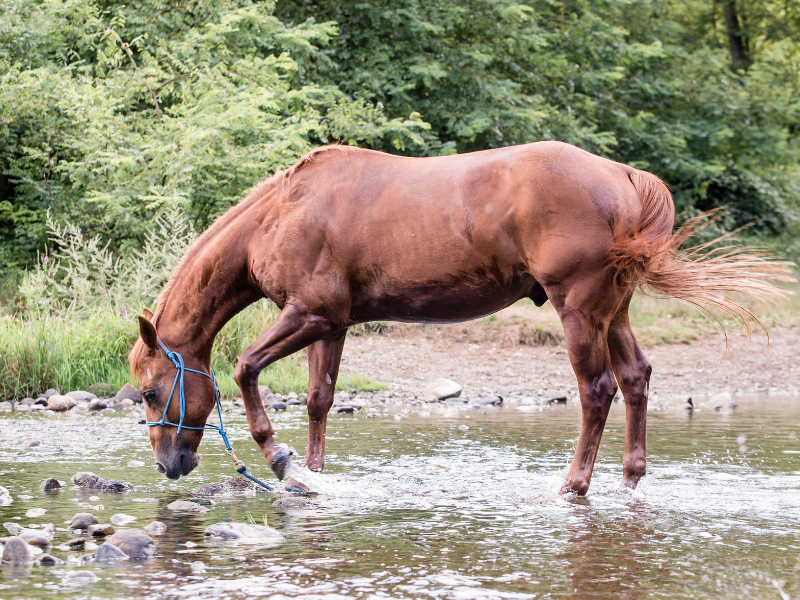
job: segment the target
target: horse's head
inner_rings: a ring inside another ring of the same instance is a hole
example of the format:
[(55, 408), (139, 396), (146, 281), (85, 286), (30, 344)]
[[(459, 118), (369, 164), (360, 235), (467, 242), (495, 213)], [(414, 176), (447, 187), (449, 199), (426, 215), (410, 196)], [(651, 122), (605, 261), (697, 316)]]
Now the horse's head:
[[(149, 426), (149, 435), (158, 470), (172, 480), (188, 474), (199, 464), (197, 450), (203, 434), (202, 428), (215, 405), (215, 395), (213, 383), (208, 377), (187, 370), (184, 375), (185, 412), (181, 424), (180, 382), (178, 369), (159, 341), (150, 311), (146, 311), (146, 317), (139, 317), (140, 337), (129, 356), (132, 373), (138, 380), (148, 423), (162, 422), (182, 425), (180, 432), (177, 426), (166, 424)], [(187, 369), (209, 372), (196, 357), (188, 354), (182, 355)]]

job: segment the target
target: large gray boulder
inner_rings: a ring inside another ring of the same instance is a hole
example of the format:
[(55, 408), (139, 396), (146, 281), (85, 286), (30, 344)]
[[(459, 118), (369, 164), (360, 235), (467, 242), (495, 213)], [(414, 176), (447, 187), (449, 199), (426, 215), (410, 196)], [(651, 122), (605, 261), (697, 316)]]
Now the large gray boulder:
[(23, 540), (19, 538), (11, 538), (4, 545), (2, 558), (3, 562), (16, 566), (26, 565), (32, 563), (34, 554), (30, 546)]
[(72, 483), (79, 487), (89, 489), (101, 489), (106, 482), (107, 481), (91, 472), (77, 472), (72, 478)]
[(206, 528), (204, 535), (207, 541), (220, 541), (250, 544), (273, 544), (282, 542), (284, 538), (283, 534), (277, 530), (273, 528), (261, 525), (256, 525), (244, 523), (217, 523)]
[(99, 522), (95, 515), (88, 513), (76, 513), (71, 520), (69, 526), (70, 530), (80, 529), (87, 530), (89, 526), (96, 524)]
[(142, 399), (141, 395), (137, 389), (130, 384), (125, 384), (117, 393), (114, 398), (118, 402), (123, 400), (127, 398), (132, 400), (136, 403), (142, 403)]
[(95, 554), (95, 560), (98, 562), (105, 563), (116, 562), (122, 560), (126, 560), (130, 557), (119, 548), (111, 543), (105, 542), (99, 546)]
[(86, 403), (98, 397), (96, 395), (87, 391), (82, 391), (72, 391), (65, 394), (77, 402)]
[(441, 378), (433, 381), (426, 385), (423, 391), (423, 398), (428, 402), (434, 402), (456, 397), (460, 396), (462, 390), (462, 386), (451, 380), (445, 378)]
[(107, 538), (106, 542), (116, 547), (129, 557), (136, 559), (145, 559), (154, 555), (156, 550), (155, 542), (152, 537), (143, 531), (138, 529), (130, 529), (118, 532)]

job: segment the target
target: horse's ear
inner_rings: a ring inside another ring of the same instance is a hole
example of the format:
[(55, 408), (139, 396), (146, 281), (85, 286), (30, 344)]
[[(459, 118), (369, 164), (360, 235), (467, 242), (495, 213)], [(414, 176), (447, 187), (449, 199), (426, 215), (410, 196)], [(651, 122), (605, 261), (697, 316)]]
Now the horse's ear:
[(154, 325), (146, 318), (140, 315), (138, 318), (141, 339), (152, 353), (157, 347), (158, 343), (156, 330)]
[(147, 320), (152, 322), (153, 321), (154, 313), (148, 308), (144, 308), (144, 315)]

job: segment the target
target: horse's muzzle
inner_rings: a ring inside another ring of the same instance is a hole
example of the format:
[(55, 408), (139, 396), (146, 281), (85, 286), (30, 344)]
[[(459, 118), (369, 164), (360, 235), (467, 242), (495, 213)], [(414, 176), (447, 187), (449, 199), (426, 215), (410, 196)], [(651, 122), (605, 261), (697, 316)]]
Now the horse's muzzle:
[(189, 450), (181, 450), (173, 455), (171, 458), (166, 456), (156, 456), (156, 469), (170, 479), (176, 480), (183, 476), (188, 475), (199, 463), (199, 458), (197, 454)]

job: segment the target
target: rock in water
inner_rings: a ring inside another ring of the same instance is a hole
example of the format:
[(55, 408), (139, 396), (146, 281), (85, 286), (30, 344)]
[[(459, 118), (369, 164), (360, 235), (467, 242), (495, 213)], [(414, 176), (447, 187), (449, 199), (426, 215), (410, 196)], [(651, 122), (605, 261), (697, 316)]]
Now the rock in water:
[(116, 514), (111, 517), (110, 521), (114, 525), (122, 526), (134, 521), (138, 518), (136, 517), (125, 514)]
[(88, 513), (79, 513), (74, 515), (70, 522), (69, 529), (73, 530), (78, 529), (82, 529), (86, 530), (90, 526), (98, 523), (98, 519), (92, 514)]
[(86, 391), (82, 391), (75, 391), (69, 392), (64, 395), (71, 398), (77, 402), (89, 402), (97, 397), (96, 395), (90, 392)]
[(106, 482), (106, 480), (90, 472), (77, 472), (72, 478), (72, 483), (79, 487), (89, 489), (101, 489)]
[(9, 491), (5, 487), (0, 486), (0, 506), (7, 506), (13, 503), (13, 499)]
[(117, 480), (107, 480), (101, 487), (101, 491), (111, 493), (119, 493), (131, 491), (135, 491), (135, 487), (130, 483)]
[(231, 495), (239, 493), (250, 492), (265, 492), (268, 491), (244, 477), (240, 476), (234, 476), (221, 483), (215, 482), (202, 485), (194, 490), (193, 495), (201, 497)]
[(96, 582), (100, 580), (92, 571), (70, 571), (62, 578), (62, 583), (72, 585), (82, 585)]
[(128, 555), (119, 548), (111, 543), (106, 542), (98, 547), (95, 556), (96, 561), (104, 563), (116, 562), (122, 560), (128, 560)]
[(153, 535), (158, 535), (164, 533), (167, 529), (165, 524), (159, 521), (153, 521), (143, 528), (144, 530)]
[(207, 527), (203, 535), (208, 539), (216, 539), (241, 543), (259, 544), (270, 543), (278, 543), (284, 540), (283, 534), (271, 527), (241, 523), (218, 523)]
[(137, 559), (145, 559), (155, 554), (156, 548), (155, 542), (148, 534), (141, 530), (135, 529), (131, 529), (118, 532), (108, 538), (106, 542), (115, 546), (128, 556)]
[(76, 405), (75, 400), (68, 396), (55, 395), (48, 398), (47, 405), (50, 409), (59, 412), (68, 410)]
[(64, 561), (49, 554), (43, 554), (38, 558), (36, 562), (42, 566), (58, 566), (64, 564)]
[(174, 511), (195, 512), (199, 513), (203, 513), (208, 512), (209, 509), (194, 502), (189, 501), (185, 500), (178, 500), (167, 505), (167, 508)]
[(87, 529), (87, 534), (91, 537), (103, 537), (111, 535), (115, 533), (115, 529), (112, 525), (104, 524), (92, 524)]
[(11, 522), (7, 522), (3, 524), (3, 525), (6, 530), (12, 535), (17, 535), (25, 529), (21, 525)]
[(452, 380), (441, 378), (429, 383), (423, 390), (423, 397), (428, 402), (434, 402), (460, 396), (462, 390), (462, 386)]
[(30, 545), (45, 549), (50, 548), (52, 544), (49, 537), (37, 531), (24, 530), (19, 534), (19, 538)]
[(89, 403), (88, 408), (93, 411), (98, 411), (107, 408), (108, 404), (104, 400), (98, 399), (94, 399)]
[(117, 393), (114, 398), (118, 402), (123, 400), (127, 398), (132, 400), (136, 403), (142, 403), (142, 399), (141, 395), (137, 389), (130, 384), (125, 384)]
[(482, 398), (478, 400), (477, 404), (481, 406), (498, 406), (503, 404), (503, 397), (495, 395), (491, 395)]
[(40, 485), (40, 490), (45, 492), (59, 490), (62, 488), (61, 483), (57, 479), (53, 478), (46, 478)]
[(33, 561), (33, 553), (29, 545), (23, 540), (19, 538), (11, 538), (5, 543), (3, 551), (2, 561), (17, 566), (29, 564)]
[(29, 518), (36, 518), (44, 515), (48, 511), (43, 508), (33, 508), (26, 511), (25, 516)]
[(308, 506), (309, 502), (308, 498), (301, 496), (288, 496), (277, 499), (272, 506), (278, 512), (286, 512), (287, 510), (305, 508)]

